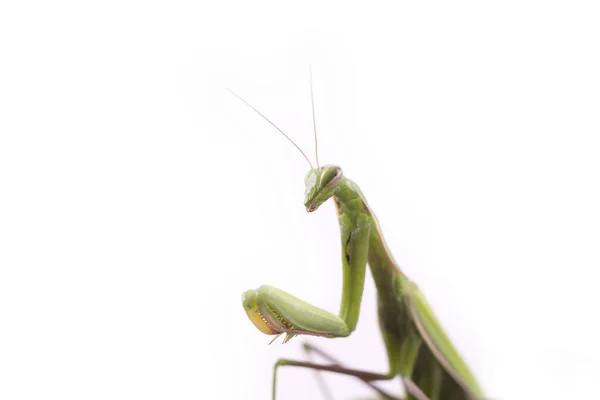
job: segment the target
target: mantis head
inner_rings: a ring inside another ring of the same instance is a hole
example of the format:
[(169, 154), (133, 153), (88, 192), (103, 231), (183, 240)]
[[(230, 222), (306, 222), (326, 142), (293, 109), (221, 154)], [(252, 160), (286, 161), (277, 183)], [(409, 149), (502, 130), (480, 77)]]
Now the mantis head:
[(306, 187), (304, 204), (306, 208), (307, 212), (312, 212), (319, 208), (322, 204), (332, 196), (342, 181), (343, 175), (342, 169), (338, 166), (334, 165), (328, 165), (317, 168), (311, 169), (307, 174), (305, 178), (305, 183)]

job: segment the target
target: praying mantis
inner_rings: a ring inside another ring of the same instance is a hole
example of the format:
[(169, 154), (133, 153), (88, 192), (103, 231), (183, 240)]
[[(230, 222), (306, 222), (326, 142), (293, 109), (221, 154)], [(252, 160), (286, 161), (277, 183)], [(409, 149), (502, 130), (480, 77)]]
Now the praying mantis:
[(322, 364), (286, 359), (277, 360), (273, 370), (272, 399), (276, 400), (278, 367), (292, 366), (353, 376), (361, 380), (378, 392), (379, 398), (398, 399), (379, 388), (373, 382), (393, 379), (399, 377), (404, 386), (406, 400), (476, 400), (484, 398), (483, 392), (476, 379), (447, 336), (422, 292), (399, 268), (386, 244), (377, 219), (358, 185), (344, 175), (341, 167), (334, 165), (319, 165), (313, 91), (311, 74), (311, 97), (315, 144), (316, 169), (305, 154), (284, 132), (253, 106), (231, 90), (225, 88), (269, 123), (297, 148), (311, 166), (305, 177), (305, 191), (304, 206), (310, 214), (331, 198), (335, 205), (340, 226), (343, 276), (343, 288), (339, 317), (299, 299), (275, 287), (263, 285), (257, 289), (244, 292), (242, 296), (243, 306), (250, 320), (262, 333), (275, 336), (272, 342), (285, 332), (284, 344), (297, 335), (309, 335), (329, 338), (348, 337), (355, 329), (358, 323), (367, 263), (370, 267), (377, 291), (378, 315), (380, 329), (388, 357), (388, 372), (384, 374), (347, 368), (321, 350), (309, 344), (304, 345), (305, 351), (318, 353), (331, 364)]

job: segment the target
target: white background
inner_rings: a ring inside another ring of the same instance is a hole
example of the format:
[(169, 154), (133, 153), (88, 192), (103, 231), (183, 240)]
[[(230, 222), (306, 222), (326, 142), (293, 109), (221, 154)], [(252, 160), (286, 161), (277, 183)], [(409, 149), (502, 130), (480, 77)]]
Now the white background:
[[(491, 399), (594, 398), (600, 369), (600, 329), (598, 322), (600, 250), (599, 134), (600, 130), (600, 14), (591, 2), (471, 2), (354, 8), (348, 4), (266, 3), (105, 1), (101, 2), (6, 2), (0, 8), (0, 399), (268, 399), (272, 365), (278, 357), (301, 358), (301, 338), (274, 345), (251, 325), (241, 307), (240, 293), (263, 284), (276, 285), (316, 305), (337, 313), (341, 291), (339, 230), (331, 203), (309, 216), (303, 208), (303, 177), (309, 165), (276, 131), (221, 87), (229, 86), (274, 120), (313, 157), (308, 68), (312, 63), (321, 163), (336, 163), (362, 187), (403, 270), (419, 284)], [(373, 283), (368, 275), (359, 329), (347, 339), (309, 339), (353, 367), (386, 372), (386, 358), (376, 323)], [(312, 373), (288, 368), (280, 372), (280, 400), (321, 398)], [(350, 378), (326, 376), (336, 400), (367, 395), (372, 392)], [(398, 382), (385, 386), (398, 394)]]

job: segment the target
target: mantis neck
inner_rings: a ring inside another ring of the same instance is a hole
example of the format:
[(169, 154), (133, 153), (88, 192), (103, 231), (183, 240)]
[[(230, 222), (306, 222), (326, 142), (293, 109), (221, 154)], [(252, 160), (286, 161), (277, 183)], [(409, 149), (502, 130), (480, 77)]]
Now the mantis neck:
[(344, 177), (342, 181), (334, 193), (334, 198), (338, 207), (338, 214), (343, 214), (348, 216), (353, 220), (354, 220), (361, 216), (369, 216), (371, 212), (368, 206), (365, 198), (357, 184), (351, 180)]
[[(364, 195), (357, 184), (349, 179), (345, 178), (334, 195), (340, 219), (340, 224), (342, 216), (347, 216), (356, 228), (361, 218), (368, 221), (370, 230), (369, 250), (368, 263), (378, 289), (387, 289), (396, 277), (406, 278), (399, 268), (386, 244), (377, 219), (375, 215), (369, 206)], [(342, 230), (345, 228), (341, 226)]]
[(365, 264), (368, 263), (377, 288), (378, 298), (378, 304), (395, 306), (403, 283), (398, 281), (407, 279), (401, 272), (394, 261), (381, 233), (377, 219), (368, 205), (364, 196), (358, 186), (352, 180), (344, 179), (340, 184), (334, 194), (334, 200), (337, 207), (338, 215), (342, 237), (343, 267), (344, 283), (340, 313), (340, 318), (344, 319), (348, 324), (350, 331), (354, 330), (359, 313), (365, 275)]

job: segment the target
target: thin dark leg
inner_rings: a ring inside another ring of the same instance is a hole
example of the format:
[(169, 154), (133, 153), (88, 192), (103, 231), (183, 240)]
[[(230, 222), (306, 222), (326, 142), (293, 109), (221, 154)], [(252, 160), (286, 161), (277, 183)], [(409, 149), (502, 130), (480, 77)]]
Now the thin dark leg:
[[(319, 348), (308, 343), (303, 343), (303, 349), (309, 356), (314, 353), (328, 361), (338, 366), (342, 366), (342, 363), (340, 361)], [(365, 384), (380, 394), (384, 398), (388, 400), (398, 400), (398, 398), (393, 396), (376, 386), (375, 384), (368, 380), (365, 380), (359, 377)], [(315, 371), (320, 386), (326, 394), (329, 399), (333, 398), (332, 397), (321, 376), (318, 371)], [(392, 379), (393, 377), (388, 378)]]
[[(406, 392), (411, 395), (417, 400), (430, 400), (416, 384), (410, 379), (401, 377), (405, 388)], [(334, 364), (341, 365), (341, 363), (335, 358), (324, 351), (308, 343), (303, 343), (303, 349), (308, 353), (314, 353)], [(370, 381), (365, 380), (359, 377), (360, 379), (387, 399), (397, 399), (376, 386)]]
[[(324, 399), (329, 400), (334, 400), (334, 397), (326, 383), (320, 371), (316, 370), (312, 372), (314, 372), (315, 379)], [(309, 361), (310, 362), (314, 362), (314, 359), (312, 350), (312, 346), (307, 343), (303, 344), (303, 349)], [(339, 362), (335, 364), (340, 364)]]
[[(336, 364), (328, 365), (324, 365), (287, 359), (281, 359), (276, 362), (274, 367), (272, 392), (273, 400), (276, 400), (276, 393), (277, 371), (278, 367), (283, 366), (291, 366), (308, 368), (321, 371), (326, 371), (338, 373), (346, 375), (354, 376), (364, 381), (368, 382), (378, 380), (388, 380), (396, 377), (387, 375), (369, 372), (342, 367)], [(391, 397), (391, 399), (396, 400), (395, 398)]]

